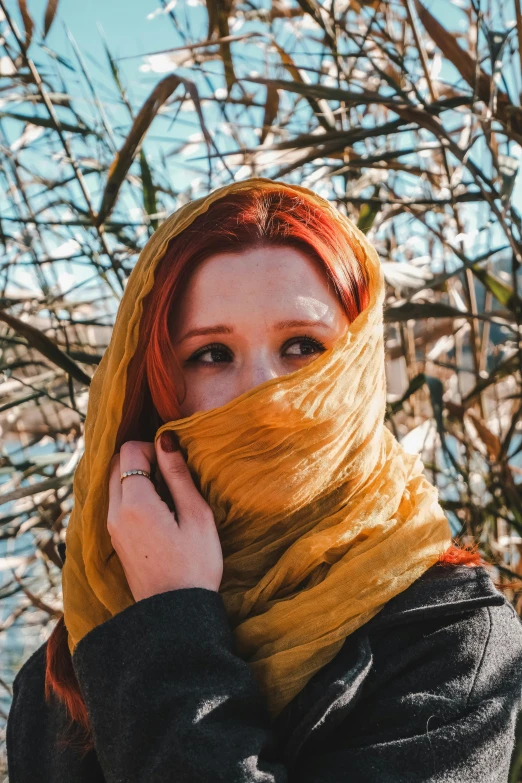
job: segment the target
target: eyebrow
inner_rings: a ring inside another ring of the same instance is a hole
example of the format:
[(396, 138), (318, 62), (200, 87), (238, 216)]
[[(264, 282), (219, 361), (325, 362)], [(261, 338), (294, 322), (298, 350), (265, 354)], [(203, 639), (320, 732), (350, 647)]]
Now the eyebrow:
[[(232, 334), (235, 330), (227, 325), (221, 324), (213, 326), (195, 328), (188, 331), (177, 343), (178, 344), (191, 337), (214, 334)], [(319, 327), (331, 331), (333, 327), (321, 321), (315, 320), (291, 319), (280, 321), (274, 324), (275, 330), (282, 330), (288, 328), (306, 326)]]

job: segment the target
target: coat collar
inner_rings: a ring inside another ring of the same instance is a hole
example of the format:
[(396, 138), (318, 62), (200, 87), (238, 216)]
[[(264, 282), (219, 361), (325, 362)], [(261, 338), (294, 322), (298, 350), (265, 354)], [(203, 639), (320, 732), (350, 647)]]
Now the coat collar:
[(428, 570), (407, 589), (388, 602), (371, 623), (373, 628), (402, 624), (411, 620), (418, 621), (426, 617), (444, 616), (483, 606), (500, 605), (505, 603), (505, 598), (495, 587), (490, 575), (484, 566), (466, 566), (436, 565)]
[(311, 735), (316, 736), (340, 723), (355, 705), (373, 664), (373, 658), (370, 641), (372, 631), (426, 619), (449, 615), (484, 606), (502, 605), (507, 600), (495, 587), (487, 570), (481, 566), (443, 566), (435, 565), (427, 571), (407, 589), (389, 601), (375, 617), (348, 637), (334, 659), (316, 673), (306, 685), (282, 711), (273, 722), (278, 745), (278, 751), (288, 768), (292, 768), (303, 745)]

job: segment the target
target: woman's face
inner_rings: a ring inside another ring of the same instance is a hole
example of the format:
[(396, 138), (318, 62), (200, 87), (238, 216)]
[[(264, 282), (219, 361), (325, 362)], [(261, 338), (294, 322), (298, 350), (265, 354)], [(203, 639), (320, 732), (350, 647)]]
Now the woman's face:
[(176, 356), (183, 371), (187, 393), (181, 408), (181, 417), (220, 406), (269, 379), (290, 373), (311, 362), (334, 343), (347, 329), (349, 320), (324, 270), (316, 263), (298, 250), (288, 246), (251, 249), (240, 254), (221, 253), (211, 256), (196, 268), (188, 283), (173, 325), (173, 343)]

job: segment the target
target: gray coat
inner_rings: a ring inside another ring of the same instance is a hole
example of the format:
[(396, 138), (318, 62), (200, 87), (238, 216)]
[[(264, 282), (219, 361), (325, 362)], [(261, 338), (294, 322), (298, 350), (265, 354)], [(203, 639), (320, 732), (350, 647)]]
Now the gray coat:
[(72, 661), (93, 728), (95, 749), (81, 759), (77, 752), (56, 748), (56, 735), (66, 719), (62, 706), (55, 699), (49, 706), (44, 699), (45, 643), (24, 664), (14, 680), (14, 697), (7, 724), (9, 783), (268, 783), (507, 783), (517, 714), (522, 705), (522, 623), (483, 567), (434, 566), (405, 591), (392, 599), (376, 617), (348, 637), (338, 655), (314, 677), (272, 723), (247, 663), (237, 655), (221, 595), (203, 588), (189, 588), (165, 592), (139, 601), (92, 630), (78, 643)]

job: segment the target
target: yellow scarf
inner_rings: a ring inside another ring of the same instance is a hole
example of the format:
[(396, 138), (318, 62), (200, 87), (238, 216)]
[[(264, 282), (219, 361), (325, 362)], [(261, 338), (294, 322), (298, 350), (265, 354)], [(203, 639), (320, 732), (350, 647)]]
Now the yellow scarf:
[(223, 550), (224, 572), (220, 590), (241, 658), (248, 661), (273, 718), (338, 651), (346, 637), (377, 614), (384, 604), (419, 578), (451, 544), (451, 532), (434, 487), (424, 475), (420, 457), (407, 454), (384, 424), (386, 392), (382, 310), (386, 288), (377, 252), (358, 228), (323, 198), (301, 186), (256, 177), (216, 189), (207, 196), (182, 206), (162, 224), (147, 244), (129, 278), (116, 319), (111, 341), (93, 377), (85, 426), (85, 450), (74, 475), (74, 504), (66, 534), (67, 555), (63, 570), (64, 617), (71, 654), (83, 635), (135, 602), (116, 554), (103, 566), (113, 548), (107, 529), (109, 467), (122, 414), (127, 366), (136, 348), (143, 299), (153, 286), (155, 269), (169, 242), (220, 196), (254, 186), (307, 194), (322, 210), (327, 210), (364, 250), (369, 281), (370, 302), (339, 340), (310, 363), (288, 375), (270, 379), (222, 406), (163, 424), (155, 434), (174, 429), (198, 489), (213, 510)]

